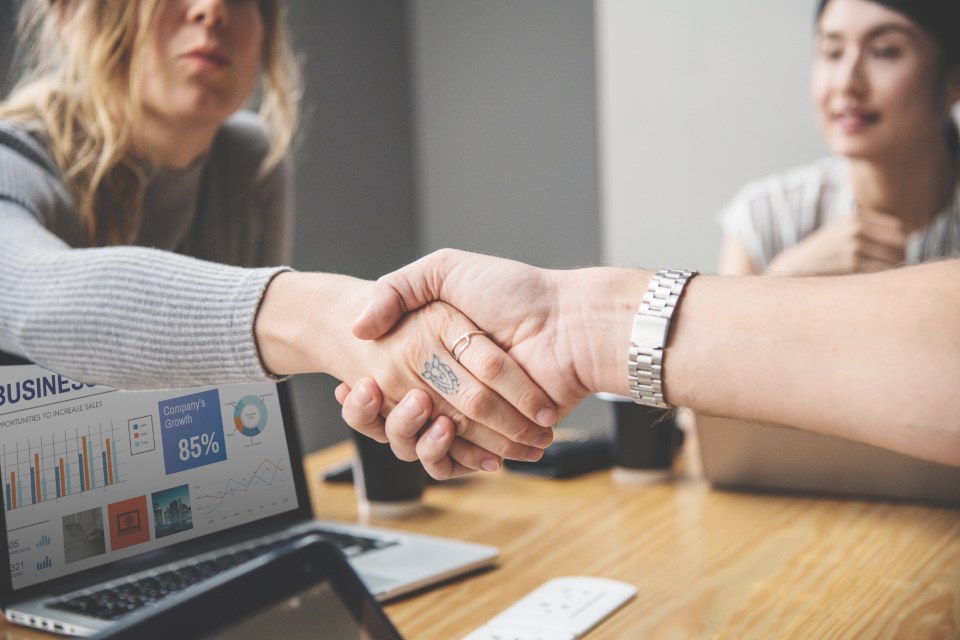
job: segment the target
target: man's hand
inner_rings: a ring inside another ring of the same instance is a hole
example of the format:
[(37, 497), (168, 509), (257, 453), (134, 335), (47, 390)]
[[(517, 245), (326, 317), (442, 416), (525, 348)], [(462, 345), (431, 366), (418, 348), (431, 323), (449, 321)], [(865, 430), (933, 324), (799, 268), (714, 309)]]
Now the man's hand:
[[(509, 260), (447, 249), (436, 252), (379, 280), (371, 302), (354, 324), (353, 333), (360, 338), (375, 339), (387, 333), (403, 315), (437, 299), (456, 307), (514, 359), (559, 407), (561, 417), (592, 392), (602, 390), (626, 392), (626, 348), (630, 323), (647, 282), (635, 272), (605, 268), (554, 272)], [(338, 398), (344, 405), (344, 419), (356, 429), (383, 429), (397, 455), (406, 459), (420, 458), (431, 475), (438, 478), (450, 477), (450, 462), (446, 450), (471, 436), (454, 432), (452, 424), (444, 420), (430, 424), (426, 430), (402, 413), (391, 412), (382, 420), (372, 384), (363, 381), (360, 401), (345, 386), (338, 390)], [(459, 363), (483, 380), (489, 376), (489, 362), (471, 346), (462, 351)], [(428, 399), (418, 394), (415, 400), (426, 411)]]
[[(519, 262), (444, 248), (379, 279), (371, 301), (353, 325), (353, 334), (362, 339), (376, 339), (386, 334), (404, 315), (433, 301), (444, 301), (462, 312), (496, 344), (516, 360), (558, 406), (569, 410), (591, 392), (575, 362), (576, 345), (572, 345), (566, 329), (576, 318), (559, 315), (560, 307), (567, 304), (561, 280), (577, 272), (560, 272), (541, 269)], [(463, 351), (459, 360), (467, 369), (485, 379), (490, 377), (492, 362), (471, 346)], [(572, 301), (572, 307), (580, 307), (580, 301)]]

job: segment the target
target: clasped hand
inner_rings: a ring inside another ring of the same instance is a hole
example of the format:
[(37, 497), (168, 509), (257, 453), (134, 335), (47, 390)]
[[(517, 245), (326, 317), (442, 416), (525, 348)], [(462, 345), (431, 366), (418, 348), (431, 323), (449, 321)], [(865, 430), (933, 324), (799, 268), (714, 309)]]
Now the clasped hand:
[(767, 269), (767, 273), (782, 275), (836, 275), (883, 270), (903, 264), (905, 259), (905, 249), (908, 236), (901, 221), (893, 215), (864, 211), (857, 212), (834, 219), (814, 231), (797, 244), (783, 251), (773, 259)]
[[(509, 379), (520, 380), (527, 376), (541, 388), (560, 411), (554, 417), (564, 415), (589, 394), (605, 386), (601, 379), (608, 361), (619, 357), (609, 346), (617, 339), (594, 345), (595, 336), (616, 333), (595, 330), (603, 321), (589, 314), (583, 292), (596, 287), (596, 278), (586, 282), (583, 273), (601, 270), (551, 271), (512, 261), (447, 249), (436, 252), (379, 280), (368, 305), (352, 327), (355, 336), (376, 343), (392, 335), (398, 322), (413, 310), (429, 311), (441, 300), (463, 313), (486, 334), (458, 352), (463, 369), (480, 381), (497, 386), (505, 399), (528, 398), (528, 390), (507, 390), (507, 362), (518, 370)], [(343, 417), (351, 427), (377, 440), (390, 442), (395, 455), (404, 460), (420, 459), (431, 476), (442, 479), (485, 468), (484, 452), (510, 456), (510, 451), (491, 432), (513, 439), (504, 422), (471, 427), (430, 403), (430, 396), (419, 389), (412, 389), (393, 411), (380, 381), (364, 378), (351, 385), (340, 385), (336, 394), (343, 407)], [(500, 450), (490, 449), (488, 441), (501, 445)]]

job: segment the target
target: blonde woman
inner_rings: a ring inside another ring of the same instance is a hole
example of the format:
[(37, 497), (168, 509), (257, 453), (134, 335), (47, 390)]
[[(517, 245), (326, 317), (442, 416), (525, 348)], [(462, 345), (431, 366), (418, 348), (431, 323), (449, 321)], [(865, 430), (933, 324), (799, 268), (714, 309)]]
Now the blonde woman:
[[(298, 77), (287, 37), (281, 0), (25, 0), (20, 21), (20, 44), (30, 44), (21, 80), (0, 109), (0, 348), (80, 381), (126, 388), (166, 387), (270, 379), (302, 372), (323, 370), (348, 383), (368, 375), (378, 382), (391, 408), (412, 388), (427, 389), (440, 412), (454, 417), (459, 430), (481, 446), (460, 439), (456, 456), (463, 469), (496, 469), (502, 456), (536, 460), (557, 416), (551, 400), (492, 342), (478, 335), (461, 365), (447, 349), (476, 326), (447, 305), (434, 305), (413, 315), (383, 342), (361, 342), (348, 329), (369, 294), (372, 283), (338, 275), (295, 272), (281, 265), (288, 260), (292, 219), (289, 148), (297, 117)], [(425, 425), (432, 419), (413, 402), (396, 408)], [(260, 114), (242, 110), (256, 94)]]
[(913, 264), (960, 253), (960, 142), (952, 110), (960, 96), (960, 4), (952, 0), (821, 0), (818, 5), (815, 58), (812, 75), (812, 96), (822, 133), (833, 155), (806, 166), (747, 185), (719, 215), (725, 233), (719, 270), (733, 274), (834, 274), (881, 270), (904, 264)]

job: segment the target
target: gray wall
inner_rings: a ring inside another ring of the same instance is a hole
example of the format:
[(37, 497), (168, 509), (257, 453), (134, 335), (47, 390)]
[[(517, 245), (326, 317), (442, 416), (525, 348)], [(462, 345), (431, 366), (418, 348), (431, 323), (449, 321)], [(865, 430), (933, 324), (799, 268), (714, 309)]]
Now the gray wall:
[[(443, 247), (455, 247), (503, 256), (547, 267), (568, 267), (595, 264), (601, 260), (598, 186), (593, 3), (582, 0), (410, 0), (410, 41), (419, 205), (420, 250), (425, 253)], [(603, 408), (591, 398), (564, 423), (593, 428), (604, 421)]]
[[(288, 4), (295, 45), (302, 58), (305, 83), (305, 110), (296, 153), (297, 216), (294, 264), (298, 269), (337, 272), (373, 279), (418, 257), (418, 246), (407, 56), (406, 3), (401, 0), (366, 0), (354, 3), (337, 0), (296, 0)], [(337, 383), (327, 375), (299, 375), (294, 382), (297, 415), (308, 451), (346, 436), (347, 432), (332, 392)]]
[(815, 0), (596, 0), (602, 180), (601, 193), (604, 258), (618, 264), (652, 267), (670, 266), (715, 271), (721, 234), (715, 215), (747, 181), (816, 159), (826, 151), (814, 122), (808, 88)]
[(581, 0), (487, 0), (481, 1), (411, 0), (411, 45), (416, 124), (421, 248), (426, 251), (448, 246), (499, 254), (545, 266), (568, 266), (596, 263), (600, 257), (596, 153), (593, 15), (592, 3)]
[[(497, 0), (471, 1), (429, 0), (344, 2), (299, 0), (289, 4), (297, 48), (303, 52), (307, 89), (302, 145), (297, 154), (298, 214), (295, 266), (374, 278), (439, 247), (456, 247), (500, 255), (554, 268), (594, 264), (600, 260), (593, 5), (582, 0)], [(301, 376), (295, 382), (298, 412), (308, 448), (319, 446), (346, 434), (332, 392), (335, 382), (325, 375)], [(598, 404), (589, 402), (567, 421), (592, 426), (603, 420)]]

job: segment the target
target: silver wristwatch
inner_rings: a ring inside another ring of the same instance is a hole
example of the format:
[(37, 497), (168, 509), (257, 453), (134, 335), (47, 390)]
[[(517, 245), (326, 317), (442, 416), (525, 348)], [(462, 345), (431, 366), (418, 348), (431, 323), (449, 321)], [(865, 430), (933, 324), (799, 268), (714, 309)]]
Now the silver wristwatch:
[(667, 344), (672, 315), (686, 284), (699, 272), (668, 269), (660, 269), (652, 278), (633, 322), (628, 359), (628, 373), (631, 395), (636, 403), (663, 408), (669, 407), (665, 399), (662, 375), (664, 350)]

